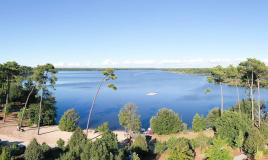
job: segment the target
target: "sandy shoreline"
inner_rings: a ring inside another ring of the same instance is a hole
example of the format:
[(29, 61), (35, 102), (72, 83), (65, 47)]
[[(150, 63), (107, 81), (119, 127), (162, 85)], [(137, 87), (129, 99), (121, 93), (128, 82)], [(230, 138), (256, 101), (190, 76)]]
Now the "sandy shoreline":
[[(57, 145), (56, 141), (60, 138), (64, 140), (66, 142), (68, 141), (72, 134), (72, 132), (68, 132), (62, 131), (59, 130), (58, 126), (46, 126), (42, 127), (40, 131), (40, 135), (37, 135), (37, 129), (35, 128), (27, 127), (23, 128), (26, 130), (22, 132), (17, 131), (17, 126), (15, 125), (9, 125), (7, 126), (0, 126), (0, 137), (1, 141), (5, 141), (14, 142), (24, 145), (28, 145), (30, 141), (34, 138), (36, 138), (39, 143), (46, 143), (50, 146), (53, 147)], [(117, 135), (118, 141), (121, 141), (125, 139), (125, 133), (127, 132), (121, 131), (112, 131)], [(95, 137), (99, 136), (99, 133), (94, 133), (93, 130), (90, 130), (88, 136), (89, 139), (95, 138)]]

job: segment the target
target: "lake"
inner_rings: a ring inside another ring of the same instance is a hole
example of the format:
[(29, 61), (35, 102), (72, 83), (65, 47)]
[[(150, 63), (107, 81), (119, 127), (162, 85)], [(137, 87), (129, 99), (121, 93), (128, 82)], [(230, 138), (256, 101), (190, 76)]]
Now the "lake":
[[(103, 87), (97, 100), (90, 125), (91, 128), (97, 126), (106, 121), (108, 121), (111, 129), (121, 129), (118, 120), (118, 113), (123, 106), (128, 103), (135, 103), (138, 107), (138, 113), (140, 114), (143, 128), (148, 128), (150, 123), (150, 118), (157, 113), (159, 109), (164, 107), (169, 108), (177, 112), (183, 121), (191, 127), (192, 119), (196, 112), (206, 116), (209, 110), (220, 105), (219, 86), (207, 82), (206, 76), (200, 75), (177, 74), (159, 70), (117, 70), (116, 73), (118, 79), (112, 82), (117, 86), (118, 90), (114, 91), (106, 87)], [(65, 111), (70, 108), (74, 108), (80, 115), (80, 127), (85, 128), (86, 126), (89, 107), (96, 92), (98, 84), (102, 77), (101, 73), (98, 71), (60, 71), (57, 75), (58, 79), (55, 91), (57, 111), (57, 122)], [(232, 106), (236, 103), (236, 91), (235, 87), (228, 86), (224, 86), (224, 107), (228, 108)], [(268, 89), (261, 89), (262, 99), (268, 100)], [(245, 97), (245, 89), (240, 88), (241, 97)], [(155, 92), (159, 94), (151, 96), (146, 95), (151, 92)], [(205, 91), (209, 87), (212, 91), (206, 95)]]

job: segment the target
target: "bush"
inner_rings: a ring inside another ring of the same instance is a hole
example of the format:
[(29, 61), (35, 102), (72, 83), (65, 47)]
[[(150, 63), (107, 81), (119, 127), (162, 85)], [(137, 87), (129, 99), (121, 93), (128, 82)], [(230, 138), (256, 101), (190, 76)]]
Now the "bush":
[(147, 142), (145, 137), (141, 135), (138, 135), (134, 140), (134, 141), (131, 146), (131, 149), (135, 152), (141, 155), (145, 153), (146, 152), (148, 152), (148, 147)]
[(236, 112), (228, 111), (227, 111), (223, 113), (223, 115), (218, 119), (217, 119), (215, 124), (216, 130), (216, 136), (226, 139), (228, 144), (233, 147), (236, 147), (236, 141), (239, 135), (239, 133), (241, 130), (243, 135), (244, 134), (248, 131), (251, 126), (251, 124), (247, 117)]
[(98, 126), (96, 130), (99, 132), (104, 133), (109, 131), (109, 126), (108, 122), (104, 122), (102, 125)]
[(154, 153), (161, 154), (165, 151), (167, 150), (167, 146), (165, 142), (163, 142), (157, 141), (155, 144)]
[(243, 146), (243, 151), (247, 154), (251, 155), (253, 157), (258, 150), (262, 150), (264, 149), (264, 145), (265, 141), (263, 136), (262, 136), (257, 128), (253, 127), (252, 127), (247, 134), (246, 133), (245, 140)]
[[(40, 122), (40, 125), (51, 125), (55, 124), (56, 112), (55, 102), (55, 98), (49, 95), (43, 99), (43, 103), (42, 112), (41, 116), (42, 118)], [(25, 119), (27, 119), (29, 121), (30, 125), (39, 123), (38, 122), (39, 116), (39, 103), (37, 104), (33, 104), (29, 105), (29, 108), (25, 110)], [(23, 108), (21, 111), (22, 112)], [(21, 116), (21, 113), (20, 114)]]
[(213, 140), (213, 145), (209, 147), (207, 151), (206, 150), (205, 154), (207, 158), (207, 160), (231, 160), (233, 159), (231, 155), (231, 149), (227, 144), (226, 140), (222, 139), (218, 137)]
[(75, 160), (76, 159), (76, 155), (75, 157), (74, 153), (70, 152), (68, 152), (64, 153), (64, 154), (60, 156), (59, 160)]
[(262, 135), (263, 135), (265, 139), (268, 139), (268, 121), (266, 120), (261, 124), (260, 131)]
[(192, 143), (194, 148), (196, 148), (200, 147), (201, 151), (202, 151), (209, 146), (212, 142), (212, 138), (208, 137), (203, 134), (199, 134), (196, 138), (192, 139)]
[(61, 139), (57, 140), (57, 144), (58, 148), (59, 148), (64, 151), (65, 149), (65, 141), (64, 140), (60, 138)]
[(209, 128), (215, 129), (215, 124), (218, 118), (220, 118), (220, 115), (221, 113), (219, 108), (214, 108), (211, 110), (210, 111), (207, 116), (206, 121), (207, 119), (207, 124)]
[(78, 124), (80, 118), (76, 111), (74, 109), (71, 109), (67, 110), (61, 118), (59, 122), (59, 126), (60, 130), (65, 131), (71, 132), (75, 130), (77, 128)]
[(154, 133), (160, 134), (167, 134), (176, 133), (183, 130), (183, 123), (180, 119), (178, 115), (173, 111), (169, 109), (163, 108), (164, 109), (160, 109), (156, 116), (153, 116), (150, 121), (150, 125)]
[(7, 147), (3, 147), (1, 151), (0, 158), (0, 160), (10, 160), (11, 158), (11, 153), (10, 148)]
[(72, 135), (69, 141), (68, 142), (69, 151), (73, 153), (74, 156), (78, 157), (81, 153), (84, 146), (86, 142), (87, 138), (86, 136), (80, 128), (77, 128), (73, 134)]
[(192, 125), (192, 129), (196, 132), (202, 131), (206, 129), (206, 120), (203, 116), (199, 116), (198, 112), (194, 117), (193, 120)]
[(25, 151), (24, 157), (25, 155), (25, 160), (37, 160), (41, 159), (40, 160), (44, 158), (44, 153), (40, 144), (37, 144), (39, 143), (35, 140), (37, 139), (33, 139), (27, 147)]
[(140, 159), (137, 153), (134, 152), (132, 155), (132, 160), (140, 160)]
[(183, 138), (177, 138), (171, 137), (167, 142), (168, 149), (170, 153), (168, 160), (194, 160), (195, 154), (194, 150), (190, 141), (190, 140)]

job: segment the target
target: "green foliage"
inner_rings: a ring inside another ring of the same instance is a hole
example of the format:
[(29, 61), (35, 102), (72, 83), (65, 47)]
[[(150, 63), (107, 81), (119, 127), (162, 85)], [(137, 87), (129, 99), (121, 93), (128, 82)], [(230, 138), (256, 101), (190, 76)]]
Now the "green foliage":
[(81, 160), (95, 159), (104, 160), (108, 159), (113, 160), (113, 159), (117, 160), (118, 159), (122, 159), (123, 153), (118, 150), (118, 144), (117, 139), (115, 134), (110, 131), (103, 133), (102, 137), (93, 142), (91, 141), (87, 141), (87, 142), (83, 148), (83, 152), (81, 154)]
[(67, 110), (61, 118), (59, 122), (59, 126), (60, 130), (65, 131), (71, 132), (75, 130), (77, 128), (80, 117), (74, 109), (71, 109)]
[(77, 159), (74, 153), (72, 152), (67, 152), (63, 154), (62, 154), (58, 160), (73, 160)]
[(168, 160), (194, 160), (195, 154), (194, 150), (190, 141), (190, 140), (183, 138), (177, 138), (171, 137), (167, 142), (168, 149), (170, 152), (170, 156), (169, 154)]
[(41, 145), (37, 143), (39, 142), (36, 141), (36, 139), (33, 139), (27, 147), (25, 151), (24, 158), (25, 156), (25, 160), (40, 160), (44, 158), (44, 153)]
[(205, 154), (207, 158), (207, 160), (231, 160), (233, 159), (230, 152), (231, 150), (231, 149), (227, 144), (226, 140), (222, 139), (218, 137), (213, 140), (213, 145), (209, 147), (207, 151), (206, 150)]
[[(265, 64), (265, 63), (253, 58), (248, 58), (247, 60), (240, 63), (238, 67), (238, 69), (241, 74), (241, 79), (245, 86), (247, 86), (249, 85), (248, 82), (251, 81), (252, 74), (253, 72), (253, 84), (257, 85), (257, 79), (261, 78), (262, 76), (267, 75), (268, 71), (268, 67)], [(263, 81), (261, 81), (261, 85), (263, 85)]]
[(242, 131), (244, 135), (247, 131), (248, 131), (251, 125), (251, 124), (247, 117), (236, 112), (228, 111), (227, 111), (223, 113), (223, 116), (216, 120), (216, 136), (226, 139), (228, 144), (233, 147), (236, 146), (236, 141), (239, 135), (239, 132)]
[(68, 140), (68, 145), (69, 151), (73, 153), (74, 155), (74, 156), (78, 157), (81, 153), (84, 145), (85, 145), (87, 137), (86, 136), (80, 128), (77, 128), (72, 135), (69, 141)]
[(147, 142), (145, 137), (141, 135), (138, 135), (134, 140), (134, 141), (131, 146), (131, 150), (139, 154), (143, 154), (147, 152), (148, 152), (148, 147)]
[(215, 124), (217, 119), (220, 118), (221, 113), (219, 108), (214, 108), (211, 110), (210, 111), (207, 116), (207, 119), (206, 117), (208, 127), (215, 129), (215, 125), (217, 124)]
[(155, 144), (154, 153), (161, 154), (165, 151), (167, 150), (167, 144), (164, 142), (157, 141)]
[(140, 159), (137, 153), (134, 152), (132, 155), (132, 160), (140, 160)]
[(104, 133), (109, 131), (109, 123), (108, 122), (104, 122), (102, 125), (98, 126), (96, 130), (99, 132)]
[(217, 66), (211, 69), (211, 77), (215, 83), (219, 83), (223, 82), (226, 77), (226, 73), (224, 68), (221, 66)]
[(263, 121), (262, 125), (261, 123), (260, 131), (262, 135), (263, 135), (265, 139), (268, 139), (268, 121), (266, 120), (264, 121)]
[(136, 109), (137, 111), (137, 106), (133, 104), (129, 103), (130, 104), (126, 104), (120, 111), (119, 116), (118, 114), (119, 120), (119, 122), (121, 126), (130, 131), (137, 132), (141, 131), (140, 130), (141, 124), (140, 120), (140, 116), (138, 115)]
[(245, 139), (243, 147), (243, 151), (248, 154), (252, 156), (254, 156), (257, 151), (259, 150), (263, 150), (264, 148), (264, 142), (265, 142), (264, 138), (260, 133), (260, 132), (257, 128), (253, 127), (252, 126), (249, 131), (245, 137)]
[(10, 160), (11, 158), (11, 152), (9, 148), (7, 147), (3, 147), (1, 151), (0, 158), (0, 160)]
[(164, 109), (160, 109), (156, 116), (153, 116), (150, 121), (150, 125), (154, 133), (161, 134), (165, 134), (176, 133), (183, 130), (183, 123), (180, 119), (178, 115), (173, 111), (169, 109), (163, 108)]
[(254, 158), (256, 160), (262, 160), (262, 159), (264, 155), (263, 151), (260, 151), (258, 150), (255, 155)]
[(57, 145), (61, 150), (65, 150), (65, 141), (64, 140), (60, 138), (61, 139), (57, 140)]
[(196, 138), (192, 139), (192, 144), (194, 148), (196, 148), (200, 147), (201, 151), (202, 151), (209, 146), (212, 142), (212, 138), (208, 137), (203, 134), (199, 134)]
[(235, 146), (239, 148), (240, 150), (242, 148), (244, 140), (244, 136), (245, 136), (243, 132), (241, 131), (239, 131), (239, 135), (235, 138)]
[[(50, 96), (46, 98), (48, 99), (44, 99), (43, 101), (43, 105), (41, 117), (42, 117), (41, 121), (41, 125), (51, 125), (55, 124), (56, 113), (55, 102), (55, 98)], [(24, 114), (25, 119), (28, 119), (29, 123), (32, 124), (38, 124), (39, 105), (38, 103), (37, 103), (35, 104), (31, 104), (25, 111), (25, 116)], [(21, 111), (22, 113), (22, 110)]]
[[(245, 114), (247, 117), (251, 119), (252, 105), (251, 99), (242, 99), (244, 100), (240, 101), (240, 105), (241, 113)], [(261, 115), (265, 115), (265, 105), (262, 101), (261, 103), (261, 108), (260, 106), (261, 111)], [(257, 113), (258, 113), (258, 102), (255, 100), (253, 101), (254, 105), (254, 112)], [(237, 103), (231, 110), (238, 112), (239, 112), (239, 106)], [(258, 118), (258, 114), (254, 114), (255, 117), (253, 118), (257, 120)], [(265, 117), (260, 117), (263, 118)]]
[(194, 117), (193, 120), (192, 125), (192, 129), (196, 132), (202, 131), (206, 129), (206, 118), (202, 117), (204, 116), (199, 116), (198, 112)]

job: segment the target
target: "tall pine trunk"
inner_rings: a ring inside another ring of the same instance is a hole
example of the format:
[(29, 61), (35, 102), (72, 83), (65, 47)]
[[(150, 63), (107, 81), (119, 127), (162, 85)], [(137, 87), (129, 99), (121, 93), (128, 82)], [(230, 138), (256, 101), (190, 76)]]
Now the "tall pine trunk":
[(258, 88), (258, 125), (260, 128), (261, 124), (261, 100), (260, 89), (260, 85), (259, 78), (257, 82)]
[(25, 112), (26, 108), (28, 104), (29, 99), (34, 90), (34, 88), (33, 86), (29, 94), (28, 95), (24, 106), (20, 120), (19, 126), (18, 130), (19, 128), (19, 132), (21, 130), (23, 119)]
[(97, 89), (97, 91), (93, 99), (92, 104), (90, 108), (90, 109), (87, 122), (86, 134), (88, 135), (89, 125), (91, 118), (93, 109), (95, 105), (96, 100), (99, 94), (100, 90), (102, 86), (105, 81), (106, 77), (102, 79)]
[[(237, 102), (239, 109), (239, 113), (241, 113), (241, 108), (240, 101), (240, 97), (238, 85), (238, 82), (236, 82), (236, 86), (237, 98)], [(236, 79), (236, 81), (237, 81), (237, 80)]]
[(38, 129), (37, 133), (39, 136), (40, 132), (40, 125), (41, 121), (42, 107), (43, 93), (43, 87), (41, 90), (41, 95), (39, 107), (39, 112), (38, 125)]
[(3, 111), (3, 122), (5, 122), (7, 112), (6, 114), (7, 111), (7, 109), (9, 102), (9, 94), (10, 86), (9, 77), (7, 77), (7, 84), (6, 97), (6, 101)]
[(223, 93), (222, 82), (220, 82), (220, 86), (221, 98), (221, 117), (223, 114), (224, 102)]
[(252, 121), (254, 125), (254, 104), (253, 89), (253, 83), (254, 85), (253, 80), (253, 72), (252, 70), (251, 83), (250, 89), (251, 103), (251, 111)]

